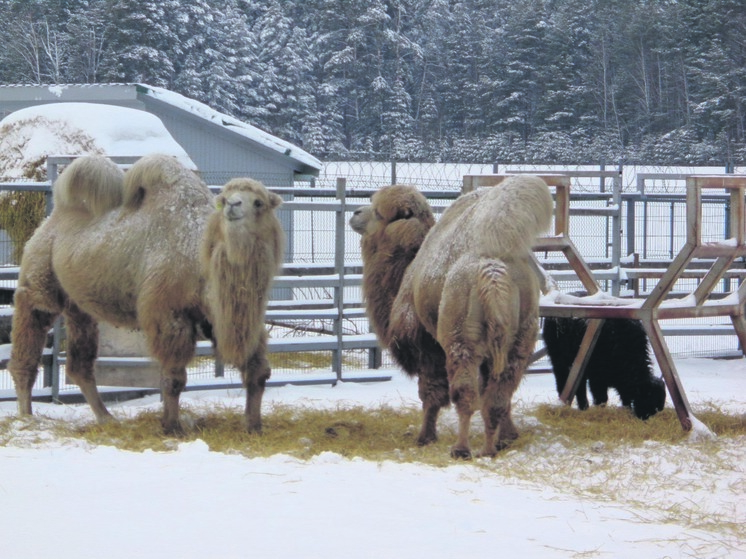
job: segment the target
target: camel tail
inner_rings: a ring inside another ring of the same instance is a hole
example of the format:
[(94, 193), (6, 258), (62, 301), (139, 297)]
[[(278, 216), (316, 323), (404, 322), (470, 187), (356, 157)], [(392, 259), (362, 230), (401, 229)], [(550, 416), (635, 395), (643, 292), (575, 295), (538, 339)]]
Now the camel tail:
[(478, 235), (478, 243), (482, 248), (482, 256), (494, 258), (508, 257), (517, 252), (528, 251), (537, 237), (547, 231), (551, 225), (554, 205), (550, 191), (546, 184), (539, 177), (524, 175), (516, 175), (508, 178), (499, 185), (491, 188), (485, 192), (479, 203), (479, 208), (473, 217), (478, 221), (473, 229)]
[(93, 216), (99, 216), (121, 205), (123, 197), (123, 172), (112, 161), (105, 157), (96, 155), (80, 157), (71, 163), (60, 175), (53, 187), (53, 196), (54, 206), (61, 209), (72, 208), (84, 210)]

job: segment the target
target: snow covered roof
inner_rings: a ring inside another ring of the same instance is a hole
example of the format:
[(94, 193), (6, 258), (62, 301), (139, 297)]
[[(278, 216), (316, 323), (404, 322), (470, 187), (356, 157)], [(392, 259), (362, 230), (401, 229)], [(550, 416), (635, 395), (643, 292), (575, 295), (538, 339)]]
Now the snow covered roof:
[(143, 84), (137, 84), (138, 92), (147, 95), (181, 109), (194, 115), (231, 130), (258, 144), (262, 145), (287, 157), (291, 157), (304, 164), (317, 170), (321, 170), (322, 164), (318, 159), (291, 143), (283, 140), (249, 124), (219, 112), (200, 102), (168, 90)]
[(26, 178), (25, 169), (29, 163), (45, 159), (49, 156), (80, 155), (86, 153), (99, 153), (111, 156), (140, 156), (155, 152), (173, 155), (188, 167), (196, 170), (196, 166), (186, 152), (173, 138), (159, 118), (145, 111), (118, 106), (92, 103), (53, 103), (33, 106), (15, 111), (0, 121), (0, 128), (3, 132), (0, 142), (0, 153), (5, 154), (0, 174), (4, 180)]
[(164, 104), (192, 115), (203, 122), (218, 127), (227, 134), (235, 135), (255, 146), (274, 154), (280, 160), (285, 159), (297, 172), (305, 174), (317, 174), (323, 165), (318, 159), (291, 143), (283, 140), (247, 123), (219, 112), (200, 102), (162, 88), (138, 83), (127, 84), (78, 84), (56, 85), (0, 85), (0, 110), (26, 107), (30, 103), (88, 102), (103, 103), (142, 109), (155, 102)]

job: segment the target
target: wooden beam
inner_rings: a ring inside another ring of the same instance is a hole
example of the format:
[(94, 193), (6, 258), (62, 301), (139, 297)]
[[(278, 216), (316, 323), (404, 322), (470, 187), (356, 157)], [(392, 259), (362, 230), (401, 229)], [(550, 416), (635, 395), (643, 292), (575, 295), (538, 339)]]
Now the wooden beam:
[(565, 404), (570, 405), (584, 377), (584, 372), (592, 354), (593, 350), (600, 335), (604, 320), (600, 318), (588, 319), (586, 331), (584, 335), (579, 349), (571, 368), (560, 398)]

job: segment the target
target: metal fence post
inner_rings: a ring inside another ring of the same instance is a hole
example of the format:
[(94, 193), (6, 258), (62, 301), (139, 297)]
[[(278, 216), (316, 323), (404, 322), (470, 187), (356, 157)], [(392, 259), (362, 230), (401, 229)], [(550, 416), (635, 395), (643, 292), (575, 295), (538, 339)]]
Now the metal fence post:
[(53, 328), (53, 343), (52, 352), (51, 375), (51, 395), (53, 403), (60, 403), (59, 395), (61, 382), (60, 375), (60, 370), (59, 357), (62, 333), (62, 317), (60, 316), (55, 320)]
[[(45, 368), (44, 385), (51, 387), (51, 394), (52, 402), (59, 403), (59, 394), (61, 385), (59, 355), (62, 336), (62, 317), (60, 316), (55, 321), (53, 327), (53, 334), (51, 364), (48, 372), (49, 379)], [(59, 172), (59, 166), (60, 162), (55, 158), (47, 157), (47, 176), (49, 183), (48, 189), (45, 191), (46, 211), (47, 217), (51, 214), (53, 207), (53, 186), (57, 179)]]
[(626, 199), (626, 211), (627, 233), (626, 235), (627, 241), (626, 251), (628, 256), (635, 253), (636, 249), (635, 225), (636, 215), (636, 201), (637, 197), (630, 197)]
[[(622, 168), (620, 164), (619, 173), (613, 178), (612, 185), (613, 190), (612, 199), (612, 203), (617, 208), (612, 217), (612, 267), (619, 271), (621, 264), (621, 240), (622, 232), (621, 219), (622, 201), (621, 197), (622, 185)], [(612, 282), (612, 295), (619, 296), (621, 288), (621, 277), (619, 273)], [(604, 178), (600, 179), (605, 182)]]
[(342, 380), (342, 359), (344, 303), (345, 248), (346, 189), (346, 178), (336, 178), (336, 196), (340, 205), (335, 217), (335, 272), (338, 277), (338, 284), (334, 291), (334, 295), (337, 311), (337, 316), (334, 321), (333, 330), (337, 339), (337, 349), (332, 354), (332, 369), (337, 375), (338, 380)]
[(225, 366), (223, 362), (219, 359), (216, 358), (214, 361), (214, 372), (215, 370), (214, 376), (217, 378), (221, 378), (225, 377)]
[(53, 202), (52, 187), (56, 181), (58, 174), (58, 164), (56, 161), (52, 161), (51, 158), (47, 158), (47, 176), (49, 183), (49, 188), (45, 191), (46, 209), (46, 215), (49, 216), (53, 208)]

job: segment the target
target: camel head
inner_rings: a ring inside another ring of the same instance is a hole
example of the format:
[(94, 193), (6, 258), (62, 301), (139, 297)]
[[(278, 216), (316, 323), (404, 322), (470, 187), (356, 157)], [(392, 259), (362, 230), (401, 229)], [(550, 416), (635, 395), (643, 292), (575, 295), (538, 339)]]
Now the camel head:
[(281, 204), (282, 200), (280, 196), (267, 190), (262, 184), (255, 180), (244, 178), (238, 178), (230, 181), (225, 185), (216, 199), (216, 206), (222, 213), (227, 222), (237, 222), (246, 220), (255, 221)]
[(372, 196), (370, 205), (362, 207), (355, 211), (349, 222), (352, 229), (363, 236), (364, 241), (376, 238), (380, 240), (384, 238), (400, 246), (419, 247), (426, 234), (435, 222), (431, 209), (426, 199), (415, 187), (406, 185), (394, 185), (383, 187)]
[(219, 238), (224, 242), (228, 260), (233, 263), (243, 263), (247, 255), (254, 255), (256, 243), (264, 243), (275, 260), (270, 267), (274, 272), (281, 262), (284, 244), (284, 236), (281, 225), (274, 211), (282, 202), (282, 198), (266, 189), (262, 183), (248, 178), (237, 178), (227, 182), (215, 200), (216, 211), (211, 215), (203, 245), (206, 251), (206, 262), (210, 262), (210, 257)]

